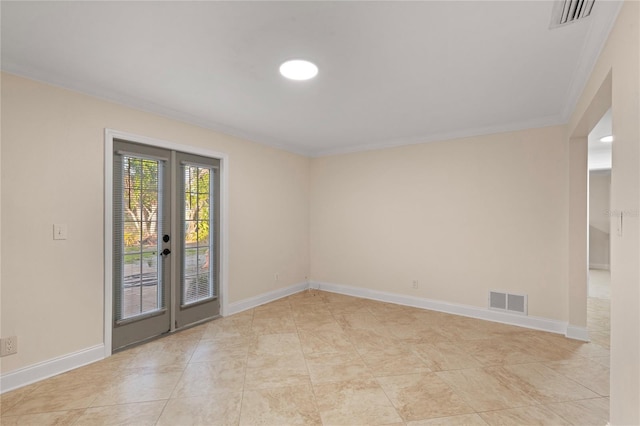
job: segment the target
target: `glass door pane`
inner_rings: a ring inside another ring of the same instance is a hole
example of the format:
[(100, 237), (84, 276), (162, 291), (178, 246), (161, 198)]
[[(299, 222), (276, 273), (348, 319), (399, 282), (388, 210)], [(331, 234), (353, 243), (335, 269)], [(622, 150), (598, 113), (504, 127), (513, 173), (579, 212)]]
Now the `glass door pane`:
[(162, 297), (161, 262), (158, 262), (160, 240), (158, 236), (161, 225), (159, 208), (162, 196), (160, 189), (162, 166), (159, 160), (139, 158), (124, 155), (123, 160), (123, 233), (122, 237), (124, 245), (123, 255), (123, 285), (121, 291), (122, 304), (117, 316), (117, 321), (156, 311), (164, 307), (164, 301)]
[(170, 327), (170, 314), (167, 308), (170, 282), (170, 263), (163, 251), (169, 247), (162, 237), (169, 234), (170, 219), (170, 151), (114, 140), (113, 201), (113, 238), (114, 242), (113, 253), (113, 318), (112, 349), (118, 349), (168, 331)]
[(219, 195), (218, 160), (177, 152), (177, 159), (179, 166), (179, 195), (181, 222), (181, 263), (180, 272), (176, 279), (180, 284), (180, 306), (176, 315), (179, 328), (199, 321), (217, 316), (219, 312), (218, 289), (219, 266), (218, 257), (218, 216), (218, 199)]
[(184, 264), (182, 280), (185, 284), (182, 290), (182, 305), (184, 306), (203, 301), (214, 296), (214, 288), (210, 265), (211, 264), (210, 253), (211, 249), (209, 236), (211, 231), (210, 220), (210, 192), (212, 176), (211, 169), (194, 165), (186, 165), (182, 168), (184, 172), (184, 199), (182, 216), (184, 220)]

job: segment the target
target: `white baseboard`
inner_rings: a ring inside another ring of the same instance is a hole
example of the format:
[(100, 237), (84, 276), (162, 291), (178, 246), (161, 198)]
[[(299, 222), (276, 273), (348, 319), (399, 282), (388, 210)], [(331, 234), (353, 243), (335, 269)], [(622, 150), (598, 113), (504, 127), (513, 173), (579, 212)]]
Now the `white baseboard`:
[(570, 325), (568, 325), (565, 335), (568, 339), (569, 338), (586, 342), (590, 342), (590, 339), (588, 331), (586, 327), (581, 327)]
[(568, 322), (532, 316), (527, 316), (496, 311), (478, 307), (458, 304), (423, 298), (356, 287), (320, 282), (310, 282), (309, 287), (325, 291), (337, 293), (385, 302), (426, 309), (436, 311), (517, 326), (560, 334), (567, 335)]
[(256, 296), (228, 304), (224, 316), (230, 315), (244, 311), (279, 299), (305, 290), (309, 288), (309, 282), (302, 282), (288, 287), (275, 290)]
[(610, 265), (608, 264), (590, 263), (589, 265), (589, 269), (608, 270), (610, 270)]
[(0, 393), (4, 393), (65, 372), (97, 361), (104, 359), (105, 350), (103, 343), (92, 347), (42, 362), (10, 372), (0, 376)]

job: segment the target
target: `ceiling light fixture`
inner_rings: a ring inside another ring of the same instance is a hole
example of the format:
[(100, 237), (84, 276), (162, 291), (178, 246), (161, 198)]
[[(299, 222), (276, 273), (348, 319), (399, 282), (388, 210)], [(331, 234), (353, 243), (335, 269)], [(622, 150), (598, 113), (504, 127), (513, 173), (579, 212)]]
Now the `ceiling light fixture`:
[(610, 143), (613, 141), (613, 136), (611, 135), (607, 136), (605, 136), (601, 138), (600, 139), (601, 142)]
[(290, 60), (282, 63), (279, 69), (281, 74), (285, 77), (289, 79), (296, 80), (307, 80), (315, 77), (318, 73), (318, 67), (314, 64), (308, 61), (296, 59), (297, 60)]

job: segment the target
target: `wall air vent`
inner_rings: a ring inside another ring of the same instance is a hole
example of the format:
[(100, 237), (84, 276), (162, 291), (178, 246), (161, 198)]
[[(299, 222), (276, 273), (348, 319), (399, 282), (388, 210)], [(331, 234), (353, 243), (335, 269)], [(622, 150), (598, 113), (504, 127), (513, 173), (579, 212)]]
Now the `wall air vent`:
[(596, 0), (556, 0), (553, 7), (550, 25), (549, 29), (551, 29), (566, 25), (587, 17), (591, 14), (595, 1)]
[(489, 293), (489, 309), (527, 315), (527, 296), (525, 295), (511, 294), (503, 292), (491, 291)]

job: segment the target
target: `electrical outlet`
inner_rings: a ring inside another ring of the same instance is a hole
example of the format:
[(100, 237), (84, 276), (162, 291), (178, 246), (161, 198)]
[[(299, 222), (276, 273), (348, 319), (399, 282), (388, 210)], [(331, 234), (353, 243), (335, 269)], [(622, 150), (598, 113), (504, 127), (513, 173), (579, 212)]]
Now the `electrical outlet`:
[(11, 355), (17, 353), (17, 336), (11, 336), (9, 337), (0, 339), (0, 356), (4, 356)]
[(413, 280), (412, 283), (412, 288), (414, 289), (418, 289), (418, 280)]

